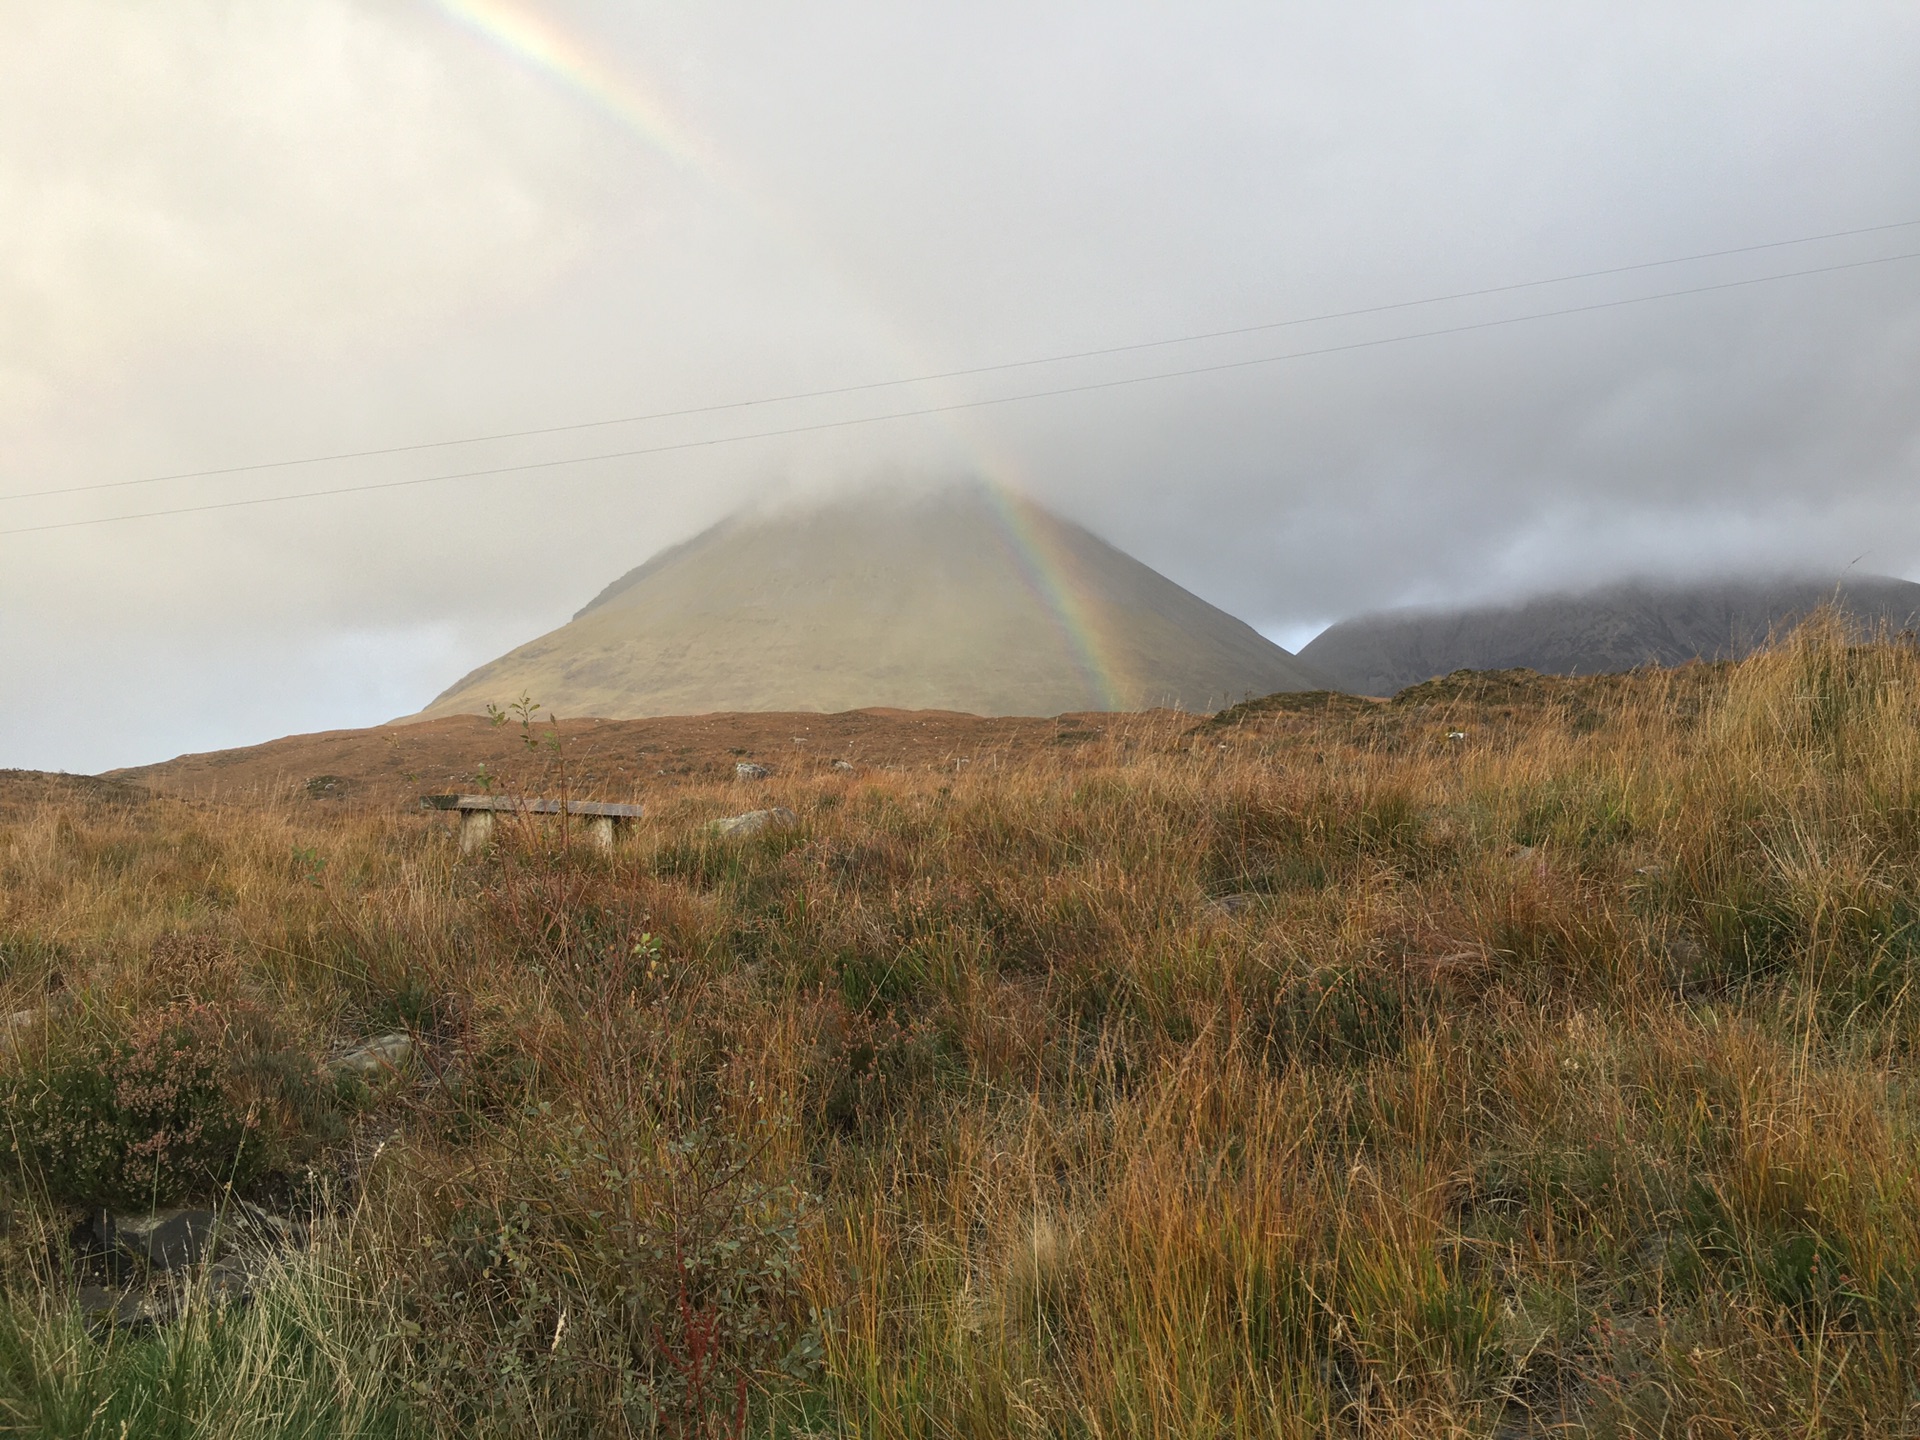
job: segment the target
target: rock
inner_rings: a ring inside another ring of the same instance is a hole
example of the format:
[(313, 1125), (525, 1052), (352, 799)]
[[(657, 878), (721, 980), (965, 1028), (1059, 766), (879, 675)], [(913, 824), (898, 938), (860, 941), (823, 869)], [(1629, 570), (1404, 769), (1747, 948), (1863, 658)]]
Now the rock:
[(250, 1202), (239, 1201), (229, 1213), (228, 1220), (256, 1251), (286, 1250), (305, 1246), (308, 1238), (307, 1228), (304, 1223), (268, 1211)]
[(40, 1010), (22, 1010), (0, 1018), (0, 1054), (8, 1053), (18, 1047), (27, 1030), (43, 1016)]
[(274, 1262), (267, 1254), (226, 1254), (205, 1268), (203, 1277), (207, 1295), (216, 1301), (237, 1302), (249, 1299), (260, 1281)]
[(91, 1325), (168, 1325), (201, 1298), (219, 1304), (246, 1303), (286, 1253), (307, 1241), (304, 1225), (245, 1201), (236, 1201), (224, 1209), (182, 1208), (118, 1215), (99, 1212), (91, 1228), (106, 1251), (107, 1275), (133, 1284), (82, 1286), (75, 1298), (82, 1315)]
[(143, 1265), (169, 1271), (184, 1269), (210, 1257), (220, 1240), (223, 1227), (220, 1215), (209, 1209), (185, 1208), (117, 1216), (102, 1212), (95, 1220), (94, 1231), (102, 1244)]
[(784, 827), (797, 823), (795, 813), (783, 806), (769, 809), (758, 810), (711, 821), (707, 828), (714, 836), (728, 838), (752, 835), (770, 827)]
[(1235, 916), (1255, 905), (1262, 897), (1253, 893), (1234, 893), (1218, 897), (1211, 898), (1208, 903), (1214, 909), (1229, 916)]
[(413, 1057), (414, 1042), (411, 1036), (403, 1032), (394, 1032), (376, 1038), (342, 1052), (330, 1061), (330, 1069), (336, 1074), (371, 1081), (401, 1071)]
[(734, 770), (736, 779), (745, 780), (755, 780), (767, 778), (771, 772), (768, 767), (748, 761), (740, 761), (735, 764)]
[(69, 993), (62, 991), (51, 996), (44, 1006), (15, 1011), (0, 1018), (0, 1053), (5, 1053), (17, 1047), (30, 1029), (41, 1022), (62, 1014), (72, 1008), (73, 1000)]
[(88, 1321), (110, 1318), (122, 1297), (119, 1293), (104, 1286), (96, 1285), (87, 1285), (79, 1288), (76, 1297), (76, 1303), (82, 1314)]
[(169, 1322), (175, 1315), (174, 1296), (165, 1292), (152, 1293), (138, 1290), (119, 1290), (97, 1285), (81, 1286), (76, 1297), (76, 1304), (84, 1320), (93, 1325), (130, 1326), (157, 1326)]

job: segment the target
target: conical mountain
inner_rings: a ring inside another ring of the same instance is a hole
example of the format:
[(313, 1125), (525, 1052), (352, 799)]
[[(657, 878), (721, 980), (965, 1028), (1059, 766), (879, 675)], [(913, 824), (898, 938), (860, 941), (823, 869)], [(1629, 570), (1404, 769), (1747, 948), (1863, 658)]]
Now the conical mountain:
[(1336, 623), (1303, 648), (1300, 656), (1340, 687), (1364, 695), (1390, 695), (1407, 686), (1460, 669), (1530, 668), (1545, 673), (1587, 675), (1624, 671), (1642, 664), (1674, 665), (1697, 659), (1733, 659), (1746, 655), (1827, 603), (1859, 625), (1903, 630), (1920, 624), (1920, 585), (1883, 575), (1845, 578), (1751, 577), (1690, 583), (1629, 582), (1589, 592), (1543, 595), (1512, 605), (1456, 609), (1403, 609), (1360, 616)]
[(612, 583), (567, 624), (473, 671), (430, 704), (422, 716), (480, 712), (528, 694), (554, 714), (616, 718), (737, 711), (838, 711), (874, 707), (1033, 715), (1170, 706), (1200, 710), (1275, 691), (1322, 688), (1317, 675), (1257, 632), (1069, 521), (987, 485), (964, 485), (912, 497), (864, 495), (804, 511), (736, 517), (664, 552)]

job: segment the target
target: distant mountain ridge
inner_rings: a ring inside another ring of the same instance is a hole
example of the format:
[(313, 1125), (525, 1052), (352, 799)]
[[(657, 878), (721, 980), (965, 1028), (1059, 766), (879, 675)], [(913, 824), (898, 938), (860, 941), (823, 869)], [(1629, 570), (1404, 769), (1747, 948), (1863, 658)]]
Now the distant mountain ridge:
[(1900, 629), (1920, 627), (1920, 584), (1882, 575), (1846, 579), (1795, 577), (1694, 583), (1629, 582), (1583, 593), (1548, 594), (1511, 605), (1453, 609), (1403, 609), (1363, 615), (1334, 624), (1301, 649), (1298, 656), (1340, 688), (1364, 695), (1391, 695), (1409, 685), (1461, 669), (1528, 668), (1549, 674), (1583, 675), (1619, 672), (1644, 664), (1674, 665), (1697, 659), (1739, 658), (1830, 601), (1861, 623)]
[(430, 704), (421, 718), (503, 708), (525, 693), (561, 716), (618, 718), (747, 711), (835, 712), (865, 708), (940, 709), (983, 715), (1038, 715), (1165, 706), (1205, 711), (1255, 695), (1322, 688), (1326, 681), (1262, 635), (1070, 521), (980, 483), (911, 496), (861, 495), (798, 512), (736, 517), (661, 552), (606, 587), (568, 623), (471, 672)]

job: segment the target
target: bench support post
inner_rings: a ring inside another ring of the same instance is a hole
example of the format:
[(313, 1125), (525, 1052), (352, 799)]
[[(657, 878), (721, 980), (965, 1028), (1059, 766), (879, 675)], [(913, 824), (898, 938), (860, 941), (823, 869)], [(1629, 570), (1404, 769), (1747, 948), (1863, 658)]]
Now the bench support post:
[(460, 814), (459, 838), (461, 854), (470, 855), (485, 849), (491, 839), (494, 822), (494, 813), (488, 810), (462, 810)]
[(616, 828), (616, 819), (611, 816), (582, 816), (586, 821), (587, 834), (595, 846), (602, 851), (611, 852), (614, 847)]

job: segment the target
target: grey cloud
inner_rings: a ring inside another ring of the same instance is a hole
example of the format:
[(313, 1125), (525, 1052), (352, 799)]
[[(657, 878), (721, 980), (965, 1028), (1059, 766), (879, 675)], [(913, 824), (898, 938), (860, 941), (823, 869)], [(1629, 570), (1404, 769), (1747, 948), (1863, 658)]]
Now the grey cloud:
[[(425, 6), (0, 4), (0, 492), (680, 407), (1348, 308), (1920, 215), (1920, 13), (1907, 4), (1014, 6), (813, 8), (500, 4), (544, 19), (693, 140), (676, 160), (596, 96)], [(1616, 574), (1850, 563), (1911, 575), (1920, 563), (1920, 262), (1908, 262), (1093, 394), (493, 479), (0, 539), (0, 763), (96, 767), (300, 729), (371, 722), (414, 707), (475, 663), (559, 622), (610, 578), (740, 503), (889, 474), (999, 472), (1236, 614), (1283, 636), (1376, 604), (1490, 596)], [(535, 440), (0, 506), (0, 528), (705, 438), (1367, 339), (1920, 247), (1914, 230), (972, 381)]]

